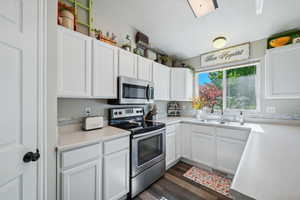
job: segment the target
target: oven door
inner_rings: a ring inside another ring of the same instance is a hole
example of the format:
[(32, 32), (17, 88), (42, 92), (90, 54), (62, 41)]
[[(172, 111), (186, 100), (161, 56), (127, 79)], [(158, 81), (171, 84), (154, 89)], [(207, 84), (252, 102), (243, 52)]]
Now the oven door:
[(138, 135), (133, 135), (132, 142), (131, 156), (132, 158), (132, 177), (136, 176), (137, 175), (146, 169), (161, 161), (165, 159), (165, 153), (166, 149), (165, 145), (166, 139), (165, 128), (162, 129)]
[(145, 104), (152, 103), (153, 101), (153, 97), (152, 93), (153, 89), (153, 85), (151, 82), (139, 80), (121, 76), (120, 78), (119, 76), (119, 95), (118, 93), (119, 99), (119, 103), (122, 104)]

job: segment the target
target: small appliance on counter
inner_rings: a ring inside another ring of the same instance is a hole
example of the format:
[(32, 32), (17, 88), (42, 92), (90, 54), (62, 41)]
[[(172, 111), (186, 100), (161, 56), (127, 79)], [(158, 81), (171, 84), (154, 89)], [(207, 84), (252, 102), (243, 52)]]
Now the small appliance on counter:
[(130, 131), (131, 132), (130, 141), (130, 164), (131, 168), (130, 173), (130, 188), (129, 199), (133, 198), (144, 190), (157, 180), (164, 175), (166, 166), (166, 131), (165, 124), (157, 122), (149, 121), (144, 120), (144, 112), (143, 108), (139, 107), (134, 107), (128, 108), (114, 108), (109, 110), (109, 125), (115, 127)]
[(168, 117), (180, 117), (181, 115), (181, 111), (182, 109), (179, 103), (177, 102), (169, 102), (168, 105), (167, 109)]
[(84, 118), (83, 123), (83, 127), (82, 127), (84, 131), (96, 130), (97, 129), (103, 128), (104, 124), (103, 123), (103, 117), (99, 116), (88, 116)]

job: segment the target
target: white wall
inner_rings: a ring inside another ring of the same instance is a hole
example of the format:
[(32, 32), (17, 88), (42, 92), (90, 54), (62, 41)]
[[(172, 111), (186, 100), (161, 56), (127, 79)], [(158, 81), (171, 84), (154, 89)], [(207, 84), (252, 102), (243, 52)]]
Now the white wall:
[(123, 44), (127, 34), (131, 37), (132, 41), (132, 45), (134, 45), (135, 33), (136, 35), (137, 30), (133, 27), (123, 18), (117, 12), (113, 12), (109, 9), (106, 8), (109, 6), (105, 5), (108, 1), (104, 1), (96, 0), (94, 2), (93, 12), (94, 20), (94, 27), (101, 30), (105, 35), (107, 31), (108, 32), (113, 33), (117, 36), (117, 39), (116, 39), (119, 44)]
[[(295, 99), (285, 100), (273, 100), (265, 99), (265, 89), (264, 91), (265, 85), (265, 60), (264, 60), (266, 49), (267, 43), (267, 39), (262, 39), (264, 40), (260, 40), (253, 42), (251, 42), (250, 49), (251, 47), (250, 56), (250, 60), (259, 60), (260, 62), (261, 72), (260, 76), (261, 80), (260, 83), (261, 87), (260, 94), (261, 109), (261, 113), (266, 113), (266, 111), (267, 107), (271, 106), (276, 108), (276, 113), (283, 114), (295, 114), (297, 117), (300, 113), (300, 100)], [(191, 58), (184, 61), (184, 62), (193, 66), (196, 70), (201, 70), (200, 57), (201, 56), (196, 56), (198, 57)], [(284, 74), (283, 76), (283, 82), (284, 80)]]

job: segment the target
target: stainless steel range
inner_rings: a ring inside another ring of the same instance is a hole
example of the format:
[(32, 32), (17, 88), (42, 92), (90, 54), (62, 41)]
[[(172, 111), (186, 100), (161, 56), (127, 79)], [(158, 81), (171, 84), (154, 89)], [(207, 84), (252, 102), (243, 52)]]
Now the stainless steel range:
[(161, 123), (153, 122), (144, 120), (144, 112), (143, 108), (135, 107), (129, 108), (118, 108), (110, 109), (110, 115), (109, 124), (112, 126), (131, 131), (131, 168), (130, 173), (131, 177), (130, 184), (130, 197), (132, 198), (144, 190), (154, 182), (164, 175), (165, 171), (165, 152), (166, 148), (165, 145), (166, 139), (165, 128), (165, 124)]

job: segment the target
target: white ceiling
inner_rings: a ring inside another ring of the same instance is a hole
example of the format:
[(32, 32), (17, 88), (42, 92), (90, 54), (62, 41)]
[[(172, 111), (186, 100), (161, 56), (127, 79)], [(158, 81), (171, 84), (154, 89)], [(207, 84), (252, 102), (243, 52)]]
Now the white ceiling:
[(186, 0), (101, 0), (106, 9), (110, 11), (113, 16), (118, 15), (120, 19), (149, 36), (151, 44), (155, 47), (158, 47), (170, 55), (174, 55), (180, 58), (190, 58), (209, 51), (215, 50), (212, 46), (212, 40), (218, 36), (224, 36), (228, 38), (228, 42), (227, 46), (231, 46), (237, 44), (266, 38), (275, 33), (293, 28), (300, 27), (300, 0), (265, 0), (264, 5), (263, 14), (258, 16), (256, 14), (255, 0), (218, 0), (219, 8), (214, 12), (200, 18), (195, 18)]

